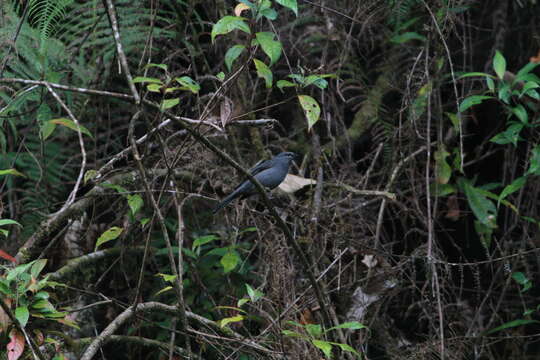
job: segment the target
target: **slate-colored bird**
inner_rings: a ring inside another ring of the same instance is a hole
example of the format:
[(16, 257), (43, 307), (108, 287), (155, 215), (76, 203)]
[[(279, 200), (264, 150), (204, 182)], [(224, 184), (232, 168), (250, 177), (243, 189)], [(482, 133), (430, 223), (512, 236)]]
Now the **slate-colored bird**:
[[(271, 159), (259, 162), (248, 172), (253, 176), (267, 189), (274, 189), (282, 183), (288, 172), (291, 162), (298, 156), (294, 153), (290, 152), (282, 152)], [(254, 184), (248, 179), (236, 187), (234, 191), (223, 199), (213, 210), (214, 214), (237, 198), (243, 199), (257, 193), (257, 190)]]

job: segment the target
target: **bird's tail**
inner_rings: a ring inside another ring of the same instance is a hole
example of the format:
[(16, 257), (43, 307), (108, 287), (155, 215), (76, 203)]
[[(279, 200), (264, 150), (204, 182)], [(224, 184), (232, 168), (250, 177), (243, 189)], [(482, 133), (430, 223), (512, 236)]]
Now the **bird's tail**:
[(233, 192), (222, 200), (212, 211), (213, 214), (215, 214), (220, 210), (226, 206), (234, 200), (235, 200), (238, 195), (236, 192)]

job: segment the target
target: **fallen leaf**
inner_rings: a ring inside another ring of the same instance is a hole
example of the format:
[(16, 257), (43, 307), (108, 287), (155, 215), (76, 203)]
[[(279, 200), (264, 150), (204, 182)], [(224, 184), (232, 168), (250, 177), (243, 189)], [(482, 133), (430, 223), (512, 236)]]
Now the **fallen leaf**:
[(249, 10), (249, 6), (243, 3), (240, 3), (235, 7), (234, 12), (236, 16), (241, 16), (241, 13), (245, 10)]
[(11, 340), (7, 345), (8, 356), (8, 360), (17, 360), (22, 354), (24, 350), (25, 343), (24, 336), (15, 329), (10, 332), (9, 336)]
[(316, 180), (311, 179), (289, 174), (288, 173), (285, 179), (279, 186), (278, 188), (286, 193), (293, 193), (301, 189), (305, 186), (309, 185), (313, 185), (317, 183)]

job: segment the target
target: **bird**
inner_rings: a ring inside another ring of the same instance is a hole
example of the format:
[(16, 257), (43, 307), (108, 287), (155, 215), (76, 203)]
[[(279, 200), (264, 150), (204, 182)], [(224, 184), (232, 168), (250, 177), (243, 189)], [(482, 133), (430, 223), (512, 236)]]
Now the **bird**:
[[(249, 170), (249, 173), (261, 183), (266, 189), (274, 189), (282, 183), (288, 172), (291, 162), (298, 156), (292, 152), (282, 152), (275, 156), (269, 160), (259, 161), (254, 167)], [(233, 201), (238, 198), (243, 199), (248, 197), (257, 193), (257, 191), (254, 184), (248, 179), (240, 184), (213, 209), (213, 215)]]

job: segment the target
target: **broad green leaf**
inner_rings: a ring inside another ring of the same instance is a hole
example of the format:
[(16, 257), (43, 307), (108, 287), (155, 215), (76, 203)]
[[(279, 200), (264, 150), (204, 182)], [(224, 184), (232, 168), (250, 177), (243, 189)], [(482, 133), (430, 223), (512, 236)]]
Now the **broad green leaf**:
[(530, 162), (529, 167), (527, 171), (527, 175), (528, 174), (540, 175), (540, 145), (539, 145), (532, 149), (532, 153), (529, 162)]
[(245, 316), (241, 315), (236, 315), (236, 316), (225, 318), (218, 321), (219, 324), (222, 329), (224, 327), (231, 323), (240, 322), (244, 320), (245, 318)]
[(329, 328), (326, 332), (336, 329), (348, 329), (355, 330), (367, 328), (368, 327), (359, 322), (355, 321), (351, 322), (349, 322), (343, 323), (337, 326)]
[(170, 99), (164, 99), (160, 105), (160, 110), (164, 110), (169, 109), (179, 104), (180, 100), (179, 98), (174, 98)]
[(40, 124), (40, 133), (43, 140), (46, 140), (54, 131), (56, 127), (56, 124), (52, 123), (49, 121), (45, 121)]
[(233, 270), (239, 264), (241, 259), (240, 258), (239, 254), (234, 250), (230, 250), (221, 258), (220, 262), (223, 267), (225, 273), (227, 273)]
[(11, 225), (17, 225), (21, 227), (23, 226), (15, 220), (7, 219), (0, 219), (0, 226)]
[(519, 104), (515, 107), (513, 107), (511, 108), (512, 112), (522, 123), (527, 124), (528, 122), (528, 115), (526, 109), (520, 104)]
[(482, 103), (484, 100), (493, 98), (492, 96), (474, 95), (464, 99), (459, 106), (459, 111), (462, 112), (475, 105)]
[(540, 321), (523, 319), (518, 319), (506, 323), (500, 326), (490, 330), (485, 334), (490, 334), (506, 329), (524, 325), (535, 323), (540, 323)]
[(179, 78), (175, 78), (176, 81), (185, 88), (193, 93), (198, 93), (200, 89), (200, 85), (198, 83), (188, 76), (183, 76)]
[(93, 138), (93, 137), (90, 131), (83, 126), (81, 125), (77, 126), (77, 125), (73, 120), (65, 118), (58, 118), (56, 119), (50, 120), (51, 123), (64, 126), (70, 129), (75, 131), (80, 130), (80, 132)]
[(134, 83), (151, 83), (158, 84), (162, 85), (163, 84), (161, 80), (157, 78), (147, 77), (135, 77), (133, 80)]
[(516, 179), (510, 184), (505, 187), (501, 193), (499, 197), (498, 204), (507, 197), (507, 196), (520, 189), (525, 185), (527, 178), (526, 176), (523, 176)]
[(297, 0), (276, 0), (277, 3), (283, 6), (288, 8), (294, 12), (297, 17), (298, 15), (298, 9)]
[(96, 251), (100, 245), (101, 245), (112, 240), (114, 240), (119, 237), (123, 230), (124, 229), (116, 226), (113, 226), (104, 232), (98, 239), (96, 243), (95, 250)]
[(220, 73), (216, 74), (216, 78), (220, 81), (223, 81), (225, 77), (225, 74), (222, 72), (218, 72)]
[(353, 353), (358, 356), (360, 357), (360, 354), (353, 348), (347, 344), (339, 343), (334, 343), (332, 342), (333, 345), (340, 347), (343, 351), (347, 351)]
[(270, 59), (270, 67), (277, 61), (278, 61), (281, 55), (282, 47), (281, 42), (274, 40), (275, 35), (270, 32), (256, 32), (256, 38), (262, 49)]
[(297, 85), (289, 81), (285, 80), (278, 80), (276, 84), (276, 85), (279, 89), (283, 91), (282, 89), (286, 87), (294, 87)]
[(273, 75), (271, 71), (267, 65), (261, 61), (257, 59), (253, 59), (257, 71), (257, 75), (262, 78), (264, 79), (267, 88), (271, 88), (272, 86), (273, 79)]
[(263, 16), (270, 20), (274, 20), (277, 19), (277, 13), (274, 9), (270, 8), (260, 11), (258, 18), (262, 16)]
[(506, 71), (506, 61), (502, 54), (497, 50), (493, 60), (493, 68), (499, 79), (503, 79), (505, 71)]
[(490, 77), (486, 77), (485, 79), (489, 90), (493, 93), (495, 92), (495, 84), (492, 78)]
[(160, 93), (163, 86), (162, 84), (158, 84), (152, 83), (153, 84), (148, 84), (146, 87), (148, 91), (158, 93)]
[(322, 334), (322, 326), (317, 324), (307, 324), (304, 326), (309, 335), (314, 338), (319, 338)]
[(231, 71), (232, 67), (232, 65), (234, 62), (241, 54), (245, 48), (245, 46), (241, 45), (235, 45), (229, 49), (228, 50), (225, 55), (225, 63), (228, 70), (229, 71)]
[(304, 86), (308, 86), (312, 84), (320, 88), (320, 89), (324, 89), (328, 86), (328, 82), (320, 75), (310, 75), (305, 78)]
[(436, 176), (436, 180), (438, 184), (447, 184), (449, 181), (452, 174), (452, 170), (446, 159), (450, 154), (443, 147), (435, 152), (434, 156), (436, 164), (436, 170), (435, 168)]
[(332, 351), (332, 346), (329, 342), (321, 340), (312, 339), (311, 341), (313, 344), (315, 346), (321, 350), (325, 355), (328, 358), (330, 358), (332, 354), (331, 349)]
[(142, 207), (143, 206), (144, 202), (141, 196), (137, 194), (133, 195), (127, 195), (127, 199), (129, 207), (130, 207), (131, 213), (134, 217), (137, 213)]
[(213, 241), (219, 238), (215, 235), (204, 235), (206, 236), (199, 237), (194, 240), (192, 247), (192, 249), (194, 249), (205, 244)]
[(11, 290), (6, 280), (0, 279), (0, 293), (2, 293), (5, 295), (9, 296), (13, 296), (15, 295)]
[(35, 278), (37, 278), (45, 266), (47, 262), (47, 259), (41, 259), (37, 260), (33, 263), (30, 271), (31, 275)]
[(522, 68), (517, 72), (516, 77), (514, 81), (514, 83), (521, 81), (525, 81), (524, 80), (529, 73), (540, 64), (540, 63), (536, 62), (530, 62)]
[(514, 123), (508, 127), (506, 131), (500, 133), (494, 136), (490, 141), (501, 145), (512, 143), (515, 146), (517, 146), (517, 142), (522, 139), (519, 135), (523, 128), (523, 124), (519, 123)]
[(213, 26), (211, 34), (211, 39), (213, 43), (216, 36), (226, 34), (236, 29), (240, 30), (249, 34), (251, 33), (250, 29), (247, 23), (244, 22), (245, 18), (237, 16), (224, 16)]
[(407, 42), (412, 40), (416, 40), (425, 41), (426, 37), (415, 32), (408, 32), (394, 36), (390, 39), (391, 42), (399, 44)]
[(468, 201), (470, 207), (477, 219), (483, 224), (491, 228), (496, 228), (496, 208), (492, 201), (487, 198), (481, 190), (471, 185), (470, 181), (461, 177), (458, 181), (458, 183), (463, 190), (465, 194)]
[(29, 311), (27, 306), (20, 306), (16, 308), (15, 312), (15, 316), (18, 321), (23, 328), (25, 327), (28, 321), (29, 317)]
[(307, 95), (299, 95), (298, 97), (301, 105), (307, 118), (308, 124), (308, 132), (312, 128), (314, 124), (318, 121), (321, 113), (320, 107), (316, 100), (311, 97)]

